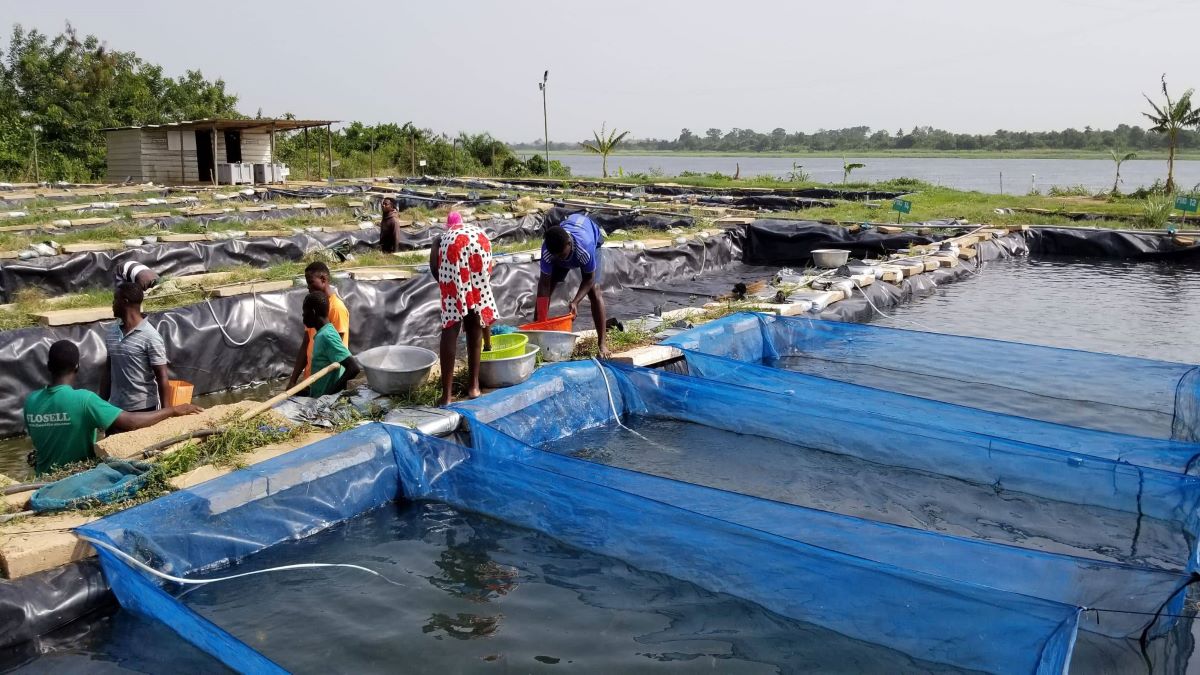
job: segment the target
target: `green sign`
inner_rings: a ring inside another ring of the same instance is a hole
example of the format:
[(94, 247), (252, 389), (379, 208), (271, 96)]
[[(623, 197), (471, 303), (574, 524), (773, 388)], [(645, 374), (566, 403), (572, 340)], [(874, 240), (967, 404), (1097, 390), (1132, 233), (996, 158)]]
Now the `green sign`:
[(895, 199), (891, 208), (899, 213), (904, 213), (906, 214), (911, 212), (912, 204), (910, 201), (901, 199)]
[(1175, 209), (1186, 212), (1197, 212), (1200, 201), (1197, 197), (1192, 197), (1180, 196), (1175, 198)]

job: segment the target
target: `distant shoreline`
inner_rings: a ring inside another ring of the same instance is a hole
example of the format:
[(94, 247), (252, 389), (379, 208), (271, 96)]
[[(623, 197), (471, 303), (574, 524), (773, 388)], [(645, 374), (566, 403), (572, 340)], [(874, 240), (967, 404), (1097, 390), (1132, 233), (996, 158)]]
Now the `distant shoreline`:
[[(741, 152), (709, 151), (675, 151), (629, 150), (612, 152), (610, 158), (625, 156), (702, 157), (743, 157), (792, 158), (799, 160), (806, 158), (901, 158), (928, 159), (1099, 159), (1112, 160), (1107, 152), (1067, 150), (968, 151), (905, 150), (885, 151), (811, 152), (801, 153), (768, 151), (760, 152), (749, 151)], [(1137, 160), (1166, 160), (1168, 154), (1164, 151), (1138, 152)], [(550, 150), (551, 157), (562, 156), (588, 156), (585, 151)], [(1200, 160), (1200, 151), (1177, 152), (1176, 160)], [(528, 155), (541, 154), (540, 150), (529, 148), (512, 148), (515, 153)]]

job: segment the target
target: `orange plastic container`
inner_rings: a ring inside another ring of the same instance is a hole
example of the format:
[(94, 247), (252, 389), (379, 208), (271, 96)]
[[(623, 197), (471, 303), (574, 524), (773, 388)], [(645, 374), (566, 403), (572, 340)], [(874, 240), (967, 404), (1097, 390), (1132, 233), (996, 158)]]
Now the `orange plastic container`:
[(188, 382), (179, 380), (169, 380), (167, 390), (168, 399), (165, 404), (166, 407), (189, 404), (192, 400), (194, 385)]
[(519, 326), (518, 330), (530, 330), (555, 331), (572, 332), (573, 326), (574, 314), (562, 315), (564, 316), (555, 317), (539, 322), (533, 322)]

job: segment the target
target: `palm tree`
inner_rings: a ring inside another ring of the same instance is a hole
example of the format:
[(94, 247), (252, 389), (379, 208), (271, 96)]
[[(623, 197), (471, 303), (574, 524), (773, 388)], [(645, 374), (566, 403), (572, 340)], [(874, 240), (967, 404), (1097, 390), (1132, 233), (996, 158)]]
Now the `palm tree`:
[(845, 156), (843, 156), (843, 184), (846, 184), (852, 171), (856, 169), (865, 168), (866, 165), (862, 163), (848, 163)]
[(594, 154), (599, 154), (602, 158), (602, 177), (607, 178), (607, 157), (616, 147), (630, 132), (625, 131), (618, 134), (616, 130), (610, 133), (606, 133), (606, 123), (604, 123), (600, 132), (593, 132), (594, 138), (594, 142), (587, 142), (581, 143), (582, 148)]
[(1114, 197), (1120, 193), (1118, 187), (1119, 181), (1121, 164), (1125, 161), (1136, 158), (1136, 152), (1129, 152), (1123, 153), (1116, 149), (1109, 148), (1110, 155), (1116, 166), (1116, 172), (1113, 187), (1111, 193)]
[(1144, 94), (1154, 113), (1143, 113), (1154, 125), (1148, 130), (1166, 134), (1168, 142), (1168, 176), (1165, 189), (1168, 194), (1174, 191), (1173, 169), (1175, 153), (1179, 132), (1185, 128), (1200, 125), (1200, 109), (1194, 108), (1191, 100), (1194, 90), (1188, 88), (1177, 101), (1172, 101), (1168, 92), (1164, 73), (1162, 79), (1162, 92), (1166, 103), (1161, 108)]

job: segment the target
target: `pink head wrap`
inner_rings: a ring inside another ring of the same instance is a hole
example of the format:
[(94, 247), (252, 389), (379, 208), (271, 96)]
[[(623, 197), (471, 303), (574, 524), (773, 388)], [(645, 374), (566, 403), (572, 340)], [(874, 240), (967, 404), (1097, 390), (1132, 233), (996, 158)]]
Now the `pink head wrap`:
[(448, 228), (463, 224), (462, 218), (460, 214), (456, 211), (451, 211), (447, 217), (447, 226)]

